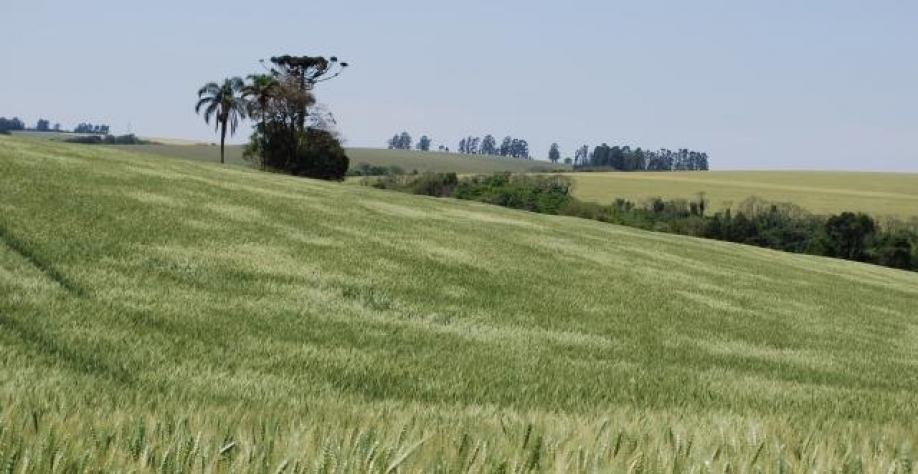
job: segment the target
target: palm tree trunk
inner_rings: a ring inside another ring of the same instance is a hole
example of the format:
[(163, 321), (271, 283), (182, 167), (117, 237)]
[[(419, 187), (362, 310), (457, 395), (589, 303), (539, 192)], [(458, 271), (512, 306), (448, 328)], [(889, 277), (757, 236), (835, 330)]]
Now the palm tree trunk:
[(221, 136), (220, 152), (221, 164), (224, 164), (224, 159), (225, 139), (227, 129), (227, 125), (226, 121), (222, 121)]
[(265, 163), (265, 159), (267, 154), (267, 137), (266, 120), (265, 113), (263, 113), (262, 118), (261, 131), (262, 141), (260, 153), (261, 157), (261, 169), (264, 170), (266, 169)]

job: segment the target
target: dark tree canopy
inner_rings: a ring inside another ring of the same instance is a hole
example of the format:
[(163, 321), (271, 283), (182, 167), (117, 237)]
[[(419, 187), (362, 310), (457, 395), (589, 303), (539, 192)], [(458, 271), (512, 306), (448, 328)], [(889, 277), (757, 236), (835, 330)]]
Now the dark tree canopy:
[(4, 117), (0, 117), (0, 132), (20, 131), (25, 129), (25, 125), (18, 117), (14, 117), (10, 119)]
[(876, 231), (876, 224), (867, 214), (845, 212), (841, 214), (833, 216), (826, 221), (825, 227), (828, 240), (828, 247), (831, 255), (850, 260), (863, 260), (865, 255), (866, 239)]
[(107, 135), (110, 133), (110, 126), (98, 124), (94, 125), (88, 122), (84, 122), (79, 124), (74, 128), (73, 132), (76, 133), (86, 134)]
[(629, 146), (610, 146), (604, 143), (598, 146), (590, 154), (588, 146), (584, 145), (576, 151), (573, 163), (575, 170), (584, 170), (607, 169), (622, 171), (707, 171), (709, 167), (709, 157), (707, 153), (684, 149), (673, 151), (666, 149), (661, 149), (657, 151), (650, 151), (639, 148), (633, 149)]
[(418, 141), (416, 147), (420, 151), (429, 151), (431, 146), (431, 139), (427, 135), (423, 135)]
[(561, 158), (558, 144), (556, 143), (552, 143), (549, 152), (549, 157), (548, 155), (549, 160), (553, 163), (557, 163)]
[(404, 131), (396, 134), (388, 141), (388, 148), (393, 149), (410, 150), (412, 147), (413, 140), (411, 136), (408, 132)]

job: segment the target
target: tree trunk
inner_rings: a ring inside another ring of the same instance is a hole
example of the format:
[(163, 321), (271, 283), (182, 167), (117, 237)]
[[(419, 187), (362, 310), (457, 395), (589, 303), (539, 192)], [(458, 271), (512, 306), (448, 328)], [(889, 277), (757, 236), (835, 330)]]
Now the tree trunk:
[(224, 158), (225, 140), (227, 124), (225, 120), (222, 123), (221, 132), (220, 155), (220, 163), (224, 165)]

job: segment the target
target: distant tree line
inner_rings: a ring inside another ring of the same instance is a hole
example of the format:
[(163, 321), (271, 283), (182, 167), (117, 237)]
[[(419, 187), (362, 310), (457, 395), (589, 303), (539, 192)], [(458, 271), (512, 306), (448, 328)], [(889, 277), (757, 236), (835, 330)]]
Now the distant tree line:
[[(95, 125), (88, 123), (81, 123), (73, 129), (73, 133), (87, 134), (108, 135), (110, 132), (110, 125)], [(20, 131), (27, 130), (25, 123), (17, 117), (10, 119), (4, 117), (0, 117), (0, 132)], [(37, 120), (36, 125), (30, 130), (42, 132), (67, 132), (62, 127), (60, 123), (51, 124), (50, 120), (42, 118)]]
[[(457, 152), (463, 154), (524, 159), (532, 159), (528, 142), (525, 140), (506, 136), (499, 145), (495, 137), (489, 134), (483, 137), (470, 136), (461, 139), (458, 145)], [(387, 148), (392, 149), (430, 151), (432, 147), (432, 140), (426, 135), (422, 136), (413, 147), (413, 137), (407, 132), (403, 131), (394, 135), (387, 142)], [(441, 145), (436, 150), (449, 153), (451, 148)]]
[(96, 125), (89, 123), (84, 122), (77, 125), (73, 130), (74, 133), (87, 134), (105, 135), (109, 135), (110, 131), (110, 125), (98, 124)]
[(709, 157), (707, 153), (686, 149), (681, 149), (677, 151), (662, 149), (656, 151), (644, 150), (640, 147), (633, 149), (629, 146), (610, 146), (605, 143), (596, 147), (590, 152), (589, 147), (584, 145), (576, 150), (572, 163), (575, 170), (581, 171), (604, 170), (631, 171), (709, 171)]
[(51, 122), (49, 120), (42, 118), (37, 120), (35, 127), (30, 130), (41, 132), (50, 132), (52, 131), (59, 132), (63, 131), (60, 123), (56, 123), (52, 126)]
[(458, 178), (454, 173), (427, 173), (413, 176), (394, 176), (364, 181), (365, 185), (411, 193), (472, 200), (541, 213), (566, 215), (657, 231), (739, 243), (788, 252), (825, 256), (874, 264), (906, 270), (918, 270), (918, 217), (907, 221), (888, 217), (882, 223), (864, 213), (846, 212), (826, 216), (812, 214), (793, 204), (769, 202), (753, 197), (737, 206), (713, 213), (708, 213), (708, 201), (702, 192), (694, 200), (653, 198), (639, 204), (619, 198), (608, 205), (578, 200), (571, 195), (571, 180), (562, 176), (513, 175), (508, 173)]
[(12, 131), (20, 131), (25, 129), (25, 125), (18, 117), (14, 117), (10, 119), (4, 117), (0, 117), (0, 133), (8, 133)]
[(526, 140), (507, 136), (501, 141), (499, 145), (493, 135), (488, 134), (483, 137), (478, 137), (470, 136), (459, 141), (458, 152), (466, 154), (523, 159), (532, 159), (530, 152), (529, 145)]
[[(590, 149), (588, 145), (583, 145), (576, 150), (573, 158), (569, 157), (562, 159), (562, 154), (558, 143), (551, 143), (547, 158), (553, 163), (563, 162), (573, 167), (575, 171), (709, 171), (709, 157), (708, 153), (687, 149), (681, 149), (674, 151), (667, 149), (652, 151), (637, 147), (602, 144)], [(533, 159), (527, 140), (506, 136), (499, 144), (493, 135), (488, 134), (483, 137), (470, 136), (460, 139), (456, 152), (463, 154), (528, 159)], [(388, 149), (417, 150), (428, 151), (431, 147), (431, 141), (425, 134), (414, 147), (411, 135), (407, 131), (394, 134), (387, 142)], [(449, 148), (440, 145), (439, 151), (450, 152)]]
[[(404, 131), (396, 134), (388, 140), (387, 145), (389, 150), (390, 149), (411, 150), (413, 141), (411, 135), (407, 132)], [(420, 151), (429, 151), (433, 141), (426, 135), (424, 135), (418, 139), (417, 143), (414, 148)], [(443, 151), (441, 146), (441, 151)]]

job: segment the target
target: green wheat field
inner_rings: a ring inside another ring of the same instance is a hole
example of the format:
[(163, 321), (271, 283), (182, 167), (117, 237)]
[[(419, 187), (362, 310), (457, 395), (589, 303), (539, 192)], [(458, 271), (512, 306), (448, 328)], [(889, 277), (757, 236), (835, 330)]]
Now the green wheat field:
[(270, 473), (339, 472), (734, 472), (914, 472), (918, 458), (918, 273), (636, 230), (591, 221), (532, 214), (468, 202), (430, 198), (269, 174), (239, 167), (150, 156), (113, 149), (0, 136), (0, 472)]

